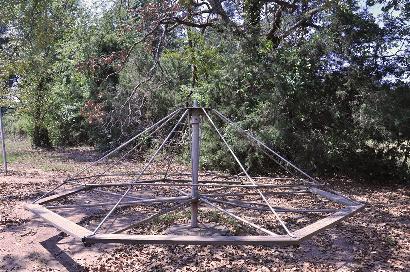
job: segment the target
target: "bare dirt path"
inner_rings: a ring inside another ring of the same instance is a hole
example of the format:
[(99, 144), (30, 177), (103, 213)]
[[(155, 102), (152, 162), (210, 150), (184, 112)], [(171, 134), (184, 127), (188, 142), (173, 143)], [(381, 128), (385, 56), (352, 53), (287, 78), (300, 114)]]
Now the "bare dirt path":
[(0, 176), (0, 271), (336, 271), (406, 271), (410, 266), (410, 195), (409, 188), (404, 186), (380, 187), (353, 184), (347, 180), (333, 181), (330, 186), (360, 201), (367, 202), (367, 207), (360, 213), (296, 247), (223, 246), (99, 246), (85, 247), (34, 216), (24, 209), (23, 205), (39, 196), (43, 192), (63, 179), (67, 173), (79, 168), (86, 162), (91, 161), (95, 154), (88, 149), (73, 149), (64, 151), (27, 151), (23, 157), (15, 159), (10, 165), (10, 176)]

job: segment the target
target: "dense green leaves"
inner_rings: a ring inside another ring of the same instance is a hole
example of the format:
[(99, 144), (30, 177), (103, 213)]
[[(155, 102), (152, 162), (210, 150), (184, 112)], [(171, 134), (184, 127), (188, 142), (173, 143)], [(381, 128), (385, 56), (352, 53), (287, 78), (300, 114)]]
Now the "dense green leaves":
[[(219, 109), (243, 127), (254, 131), (266, 142), (286, 157), (310, 171), (323, 174), (343, 174), (356, 175), (372, 179), (403, 178), (409, 174), (410, 107), (409, 86), (409, 5), (404, 1), (367, 1), (368, 7), (361, 1), (245, 1), (116, 1), (105, 11), (87, 15), (77, 1), (9, 1), (0, 9), (5, 15), (0, 23), (3, 27), (0, 42), (2, 67), (1, 80), (8, 83), (11, 78), (18, 78), (18, 89), (3, 84), (2, 90), (7, 98), (17, 96), (20, 100), (4, 99), (17, 105), (21, 123), (38, 146), (90, 143), (103, 149), (115, 146), (161, 117), (174, 107), (189, 104), (196, 98), (202, 105)], [(266, 172), (281, 171), (278, 166), (231, 128), (215, 118), (223, 133), (250, 171)], [(228, 155), (210, 126), (204, 126), (202, 143), (203, 166), (238, 172), (238, 168)], [(380, 11), (377, 17), (370, 10)]]

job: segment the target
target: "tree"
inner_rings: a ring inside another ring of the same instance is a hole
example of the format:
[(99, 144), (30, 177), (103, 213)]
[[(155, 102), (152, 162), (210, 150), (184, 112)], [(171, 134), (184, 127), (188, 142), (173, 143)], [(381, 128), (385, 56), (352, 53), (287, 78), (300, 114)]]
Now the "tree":
[[(7, 31), (6, 49), (0, 57), (6, 61), (7, 73), (2, 74), (3, 83), (17, 74), (19, 81), (18, 96), (23, 106), (21, 112), (30, 117), (33, 139), (37, 145), (60, 144), (76, 144), (87, 141), (102, 149), (116, 146), (131, 135), (157, 120), (171, 108), (190, 104), (195, 97), (202, 105), (220, 109), (247, 129), (256, 131), (279, 152), (308, 170), (324, 174), (354, 174), (364, 177), (399, 177), (409, 173), (408, 160), (409, 155), (408, 112), (409, 5), (404, 1), (368, 1), (368, 5), (378, 4), (383, 11), (379, 18), (374, 17), (361, 1), (210, 0), (158, 1), (114, 1), (107, 11), (95, 17), (83, 17), (77, 2), (46, 1), (8, 2), (5, 7), (14, 11), (3, 18), (2, 24), (19, 32)], [(247, 144), (228, 125), (221, 130), (250, 171), (262, 172), (273, 168), (255, 147)], [(216, 165), (225, 170), (237, 171), (210, 132), (210, 128), (204, 127), (203, 153), (205, 166)], [(33, 11), (38, 14), (32, 24), (30, 17)]]
[(57, 62), (62, 62), (62, 45), (65, 39), (75, 27), (79, 17), (79, 10), (78, 1), (48, 1), (34, 0), (32, 1), (8, 1), (1, 7), (1, 14), (7, 14), (2, 23), (10, 30), (10, 44), (6, 66), (9, 75), (17, 75), (19, 79), (17, 96), (21, 102), (20, 113), (29, 119), (29, 125), (28, 130), (32, 138), (33, 145), (37, 147), (51, 147), (49, 121), (50, 107), (52, 103), (52, 89), (58, 75), (54, 69)]
[[(260, 132), (282, 152), (308, 169), (332, 173), (354, 168), (356, 174), (382, 177), (382, 173), (375, 170), (384, 168), (374, 165), (377, 161), (391, 165), (385, 174), (391, 176), (398, 161), (402, 161), (399, 156), (393, 156), (390, 160), (376, 151), (374, 146), (370, 145), (375, 136), (367, 133), (363, 120), (374, 118), (369, 115), (364, 116), (362, 109), (371, 103), (370, 97), (382, 90), (388, 71), (406, 71), (400, 67), (400, 62), (385, 63), (386, 37), (393, 35), (388, 29), (380, 27), (369, 13), (360, 8), (354, 1), (317, 3), (296, 1), (292, 4), (282, 1), (211, 1), (207, 2), (189, 2), (195, 16), (189, 17), (181, 5), (177, 11), (163, 13), (164, 18), (157, 15), (150, 25), (172, 25), (175, 32), (180, 27), (198, 28), (205, 42), (198, 48), (199, 52), (218, 46), (217, 52), (211, 57), (223, 60), (202, 75), (212, 74), (211, 80), (198, 73), (195, 94), (205, 98), (207, 102), (225, 110), (234, 116), (241, 116), (244, 125)], [(256, 161), (249, 157), (251, 147), (235, 146), (243, 151), (242, 156), (250, 162)], [(184, 55), (184, 51), (177, 47), (170, 50)], [(209, 149), (215, 154), (212, 144), (215, 139), (210, 139)], [(231, 41), (221, 44), (221, 36)], [(225, 165), (214, 156), (215, 164)], [(402, 36), (394, 35), (398, 40), (403, 41)], [(395, 86), (387, 82), (388, 90)], [(165, 67), (168, 58), (162, 61)], [(225, 23), (226, 28), (221, 26), (221, 22)], [(396, 20), (392, 25), (399, 25)]]

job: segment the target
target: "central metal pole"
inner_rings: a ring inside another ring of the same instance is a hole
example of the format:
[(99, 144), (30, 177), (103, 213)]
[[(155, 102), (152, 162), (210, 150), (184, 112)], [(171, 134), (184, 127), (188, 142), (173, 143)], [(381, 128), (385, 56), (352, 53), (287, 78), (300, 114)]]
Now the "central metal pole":
[(198, 190), (199, 163), (199, 159), (200, 149), (199, 140), (200, 120), (198, 103), (195, 99), (191, 113), (191, 126), (192, 130), (191, 139), (191, 154), (192, 176), (192, 190), (191, 213), (191, 227), (194, 228), (198, 227), (198, 201), (199, 197)]

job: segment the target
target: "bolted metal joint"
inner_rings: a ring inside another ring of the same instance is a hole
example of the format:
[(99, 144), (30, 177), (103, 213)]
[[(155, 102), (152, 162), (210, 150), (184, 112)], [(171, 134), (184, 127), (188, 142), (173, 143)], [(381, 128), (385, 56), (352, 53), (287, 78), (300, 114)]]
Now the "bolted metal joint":
[(195, 115), (191, 115), (191, 125), (195, 124), (199, 124), (200, 122), (200, 117), (198, 115), (194, 114)]

